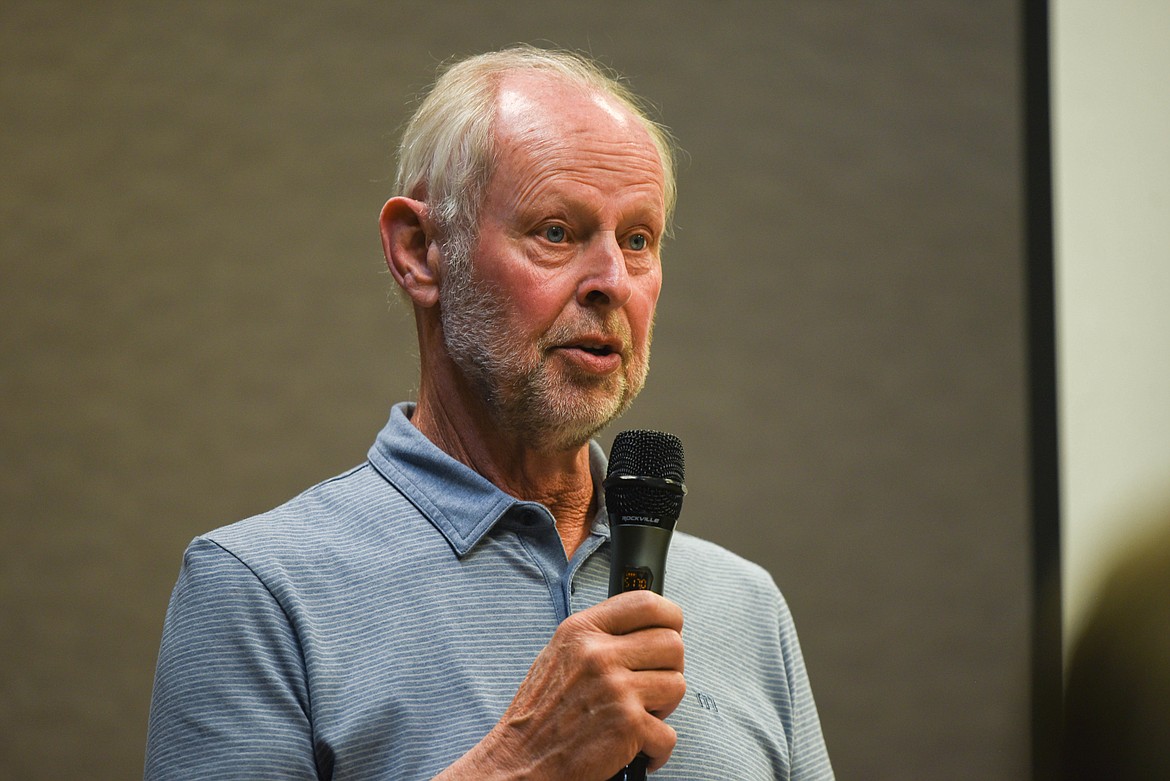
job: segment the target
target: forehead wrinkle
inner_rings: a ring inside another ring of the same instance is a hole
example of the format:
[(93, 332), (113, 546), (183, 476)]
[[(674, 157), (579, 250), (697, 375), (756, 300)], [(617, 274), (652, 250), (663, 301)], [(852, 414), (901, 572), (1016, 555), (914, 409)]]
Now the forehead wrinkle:
[[(547, 143), (539, 145), (544, 149), (531, 150), (526, 156), (533, 175), (526, 177), (533, 181), (554, 183), (558, 180), (580, 181), (589, 185), (590, 173), (601, 172), (626, 176), (632, 181), (624, 182), (623, 187), (636, 186), (643, 184), (661, 189), (662, 183), (661, 166), (656, 156), (648, 154), (636, 144), (614, 143), (608, 149), (594, 148), (589, 150), (588, 159), (584, 159), (568, 144)], [(561, 149), (567, 153), (560, 154)]]
[[(592, 172), (601, 171), (625, 175), (622, 179), (609, 180), (611, 187), (619, 192), (613, 198), (620, 200), (629, 197), (634, 201), (644, 195), (647, 201), (654, 201), (654, 210), (661, 211), (664, 207), (661, 202), (663, 195), (663, 175), (657, 157), (646, 154), (638, 145), (614, 144), (614, 151), (594, 152), (594, 158), (587, 162), (554, 154), (543, 156), (539, 162), (534, 161), (534, 172), (515, 181), (510, 198), (515, 203), (523, 205), (537, 204), (546, 198), (558, 204), (574, 208), (588, 206), (588, 200), (572, 190), (577, 186), (592, 189), (599, 187)], [(612, 198), (606, 198), (607, 205)]]
[[(590, 173), (604, 172), (602, 189), (613, 189), (623, 193), (646, 189), (651, 199), (664, 196), (664, 171), (658, 150), (644, 127), (623, 107), (598, 92), (581, 93), (572, 85), (542, 79), (535, 84), (528, 80), (504, 81), (498, 92), (494, 130), (499, 157), (491, 176), (499, 186), (501, 177), (509, 178), (506, 199), (516, 205), (527, 205), (551, 192), (551, 197), (566, 205), (580, 200), (569, 193), (556, 191), (558, 183), (595, 188), (599, 182)], [(593, 111), (571, 111), (572, 103), (580, 100)], [(568, 104), (566, 112), (550, 110), (550, 106), (561, 106), (565, 100)], [(605, 137), (610, 132), (618, 134), (617, 138)]]

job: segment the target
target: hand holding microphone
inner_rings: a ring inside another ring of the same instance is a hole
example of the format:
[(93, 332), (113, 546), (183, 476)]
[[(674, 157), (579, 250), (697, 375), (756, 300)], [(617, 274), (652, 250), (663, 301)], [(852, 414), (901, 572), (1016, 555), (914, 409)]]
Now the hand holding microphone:
[(437, 778), (445, 781), (523, 777), (536, 779), (596, 781), (609, 777), (640, 750), (652, 757), (651, 771), (667, 762), (678, 736), (664, 721), (686, 694), (683, 676), (682, 611), (677, 605), (649, 591), (626, 593), (573, 614), (559, 625), (548, 645), (541, 651), (499, 722), (478, 745)]
[[(609, 591), (611, 597), (629, 591), (648, 590), (662, 596), (667, 552), (686, 491), (684, 483), (684, 457), (681, 441), (673, 435), (654, 431), (636, 430), (619, 433), (614, 441), (604, 484), (611, 539), (611, 561)], [(609, 781), (644, 781), (651, 762), (650, 756), (644, 750)]]
[(661, 596), (667, 547), (685, 494), (681, 443), (669, 434), (629, 430), (616, 436), (604, 486), (611, 533), (610, 599), (569, 616), (558, 627), (548, 645), (540, 652), (500, 722), (475, 748), (438, 778), (445, 779), (492, 779), (500, 769), (534, 778), (559, 779), (603, 779), (637, 781), (667, 762), (678, 736), (664, 721), (685, 696), (682, 608)]

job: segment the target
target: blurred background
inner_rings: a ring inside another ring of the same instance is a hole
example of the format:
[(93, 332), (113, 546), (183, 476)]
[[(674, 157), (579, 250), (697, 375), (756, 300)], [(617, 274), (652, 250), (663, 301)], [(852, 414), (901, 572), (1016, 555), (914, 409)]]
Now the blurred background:
[(689, 493), (682, 526), (759, 562), (771, 571), (793, 608), (836, 771), (841, 779), (1024, 779), (1029, 767), (1030, 522), (1028, 518), (1020, 13), (1018, 2), (732, 2), (597, 0), (588, 4), (444, 2), (7, 2), (0, 9), (0, 586), (0, 757), (11, 777), (117, 779), (140, 776), (150, 689), (164, 611), (185, 544), (196, 534), (266, 509), (361, 460), (394, 401), (412, 396), (417, 370), (413, 324), (382, 264), (376, 217), (390, 190), (396, 133), (441, 61), (521, 41), (584, 50), (617, 69), (654, 104), (685, 150), (675, 236), (668, 246), (650, 385), (632, 411), (611, 430), (648, 426), (676, 432), (687, 446)]

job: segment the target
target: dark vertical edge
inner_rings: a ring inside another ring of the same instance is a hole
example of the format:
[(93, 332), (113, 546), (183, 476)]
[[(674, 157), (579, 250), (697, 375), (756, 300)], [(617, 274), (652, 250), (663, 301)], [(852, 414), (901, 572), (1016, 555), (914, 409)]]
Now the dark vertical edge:
[(1031, 654), (1032, 778), (1037, 781), (1056, 778), (1059, 772), (1061, 711), (1063, 682), (1060, 553), (1060, 518), (1056, 326), (1054, 260), (1051, 123), (1049, 3), (1045, 0), (1024, 0), (1023, 12), (1024, 122), (1024, 180), (1028, 409), (1033, 592)]

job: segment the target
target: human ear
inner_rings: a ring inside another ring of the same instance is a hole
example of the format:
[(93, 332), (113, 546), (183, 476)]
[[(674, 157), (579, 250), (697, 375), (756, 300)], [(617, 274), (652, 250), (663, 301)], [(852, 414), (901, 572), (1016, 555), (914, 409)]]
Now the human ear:
[(438, 247), (427, 218), (428, 206), (423, 202), (403, 197), (395, 197), (388, 200), (381, 211), (379, 223), (383, 248), (388, 268), (398, 284), (417, 306), (430, 307), (437, 303), (439, 291), (438, 280)]

